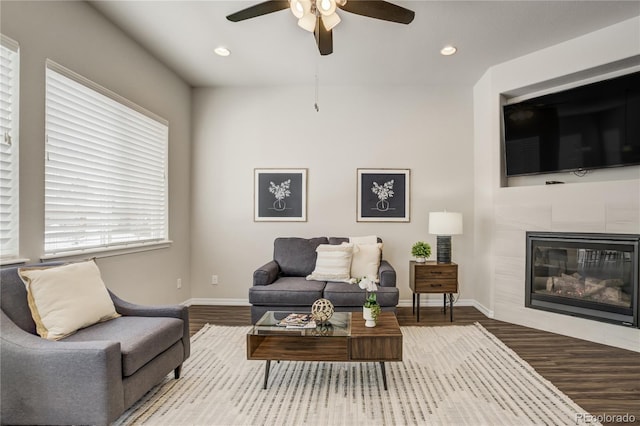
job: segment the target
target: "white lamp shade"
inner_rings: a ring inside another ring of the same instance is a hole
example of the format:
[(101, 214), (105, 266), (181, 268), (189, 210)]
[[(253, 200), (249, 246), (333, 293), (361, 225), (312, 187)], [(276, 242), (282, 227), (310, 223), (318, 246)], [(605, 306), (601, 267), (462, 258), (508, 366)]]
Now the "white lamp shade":
[(457, 235), (463, 233), (463, 227), (462, 214), (453, 212), (429, 212), (429, 227), (428, 231), (430, 234), (441, 235)]
[(298, 25), (305, 30), (310, 32), (314, 32), (316, 24), (316, 20), (317, 20), (316, 16), (310, 13), (304, 16), (298, 20)]
[(335, 26), (341, 22), (341, 18), (335, 13), (334, 14), (326, 16), (322, 16), (321, 18), (323, 22), (324, 26), (326, 30), (330, 30), (334, 28)]

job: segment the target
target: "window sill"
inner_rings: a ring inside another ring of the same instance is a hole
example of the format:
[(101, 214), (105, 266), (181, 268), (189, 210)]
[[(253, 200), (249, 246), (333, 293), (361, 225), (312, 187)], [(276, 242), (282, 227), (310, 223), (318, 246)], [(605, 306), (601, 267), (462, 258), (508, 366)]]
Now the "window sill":
[(132, 244), (120, 246), (90, 249), (55, 253), (51, 254), (46, 254), (41, 256), (41, 261), (49, 261), (62, 259), (75, 260), (83, 260), (89, 258), (103, 258), (130, 254), (169, 248), (174, 241), (169, 240), (165, 240), (151, 243)]
[(0, 261), (0, 266), (8, 266), (20, 264), (25, 264), (27, 263), (31, 260), (27, 258), (17, 258), (13, 259), (5, 259)]

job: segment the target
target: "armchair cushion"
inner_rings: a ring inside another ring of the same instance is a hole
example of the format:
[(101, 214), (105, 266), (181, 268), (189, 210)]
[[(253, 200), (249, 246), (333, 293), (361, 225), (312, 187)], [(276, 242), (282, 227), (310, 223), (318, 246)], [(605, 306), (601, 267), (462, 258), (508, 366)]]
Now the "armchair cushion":
[(18, 272), (26, 287), (28, 304), (35, 322), (37, 332), (41, 337), (51, 340), (58, 340), (75, 332), (79, 329), (104, 321), (118, 317), (117, 313), (94, 260), (50, 267), (32, 267), (20, 268)]
[(139, 317), (125, 316), (84, 329), (60, 341), (67, 342), (87, 342), (102, 340), (120, 342), (122, 357), (122, 376), (127, 377), (132, 375), (143, 366), (182, 338), (183, 332), (183, 321), (175, 318), (161, 317)]

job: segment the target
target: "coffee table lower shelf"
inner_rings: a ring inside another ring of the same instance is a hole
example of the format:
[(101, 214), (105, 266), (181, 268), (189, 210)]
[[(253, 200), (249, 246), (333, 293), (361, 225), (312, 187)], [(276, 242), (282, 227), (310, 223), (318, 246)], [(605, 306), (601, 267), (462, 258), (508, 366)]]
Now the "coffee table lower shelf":
[[(263, 385), (263, 389), (267, 390), (269, 374), (270, 370), (271, 360), (266, 360), (265, 365), (264, 380)], [(382, 376), (384, 390), (388, 390), (388, 388), (386, 376), (386, 372), (385, 363), (383, 362), (379, 362), (381, 368), (381, 372)], [(277, 361), (280, 362), (280, 360)]]
[(355, 312), (350, 319), (350, 331), (341, 336), (319, 336), (297, 332), (272, 334), (258, 334), (255, 330), (247, 335), (247, 360), (266, 360), (265, 368), (264, 389), (267, 389), (271, 361), (315, 361), (338, 362), (376, 362), (380, 364), (384, 388), (387, 389), (385, 362), (395, 362), (402, 361), (402, 334), (395, 315), (389, 312), (382, 312), (379, 317), (377, 326), (372, 328), (365, 327), (362, 316)]

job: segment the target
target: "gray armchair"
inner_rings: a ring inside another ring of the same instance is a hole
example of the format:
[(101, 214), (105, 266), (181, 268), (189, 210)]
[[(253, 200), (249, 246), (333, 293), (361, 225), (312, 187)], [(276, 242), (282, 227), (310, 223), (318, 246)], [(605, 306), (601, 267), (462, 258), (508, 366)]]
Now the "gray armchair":
[(2, 269), (0, 279), (0, 330), (1, 424), (90, 424), (107, 425), (116, 419), (143, 395), (173, 370), (176, 380), (179, 376), (182, 364), (190, 355), (188, 308), (184, 306), (141, 306), (124, 301), (109, 292), (120, 317), (82, 329), (70, 336), (58, 341), (50, 341), (39, 337), (28, 306), (26, 289), (17, 272), (17, 267)]

